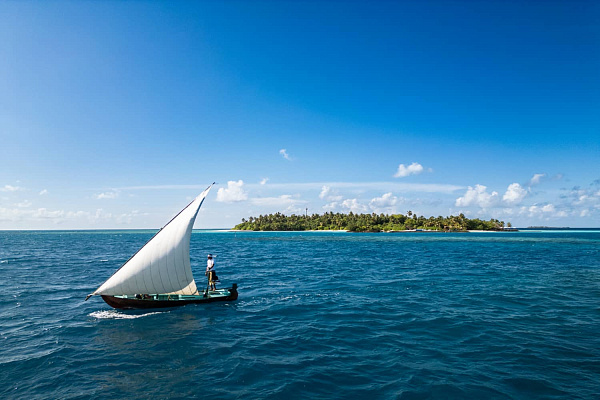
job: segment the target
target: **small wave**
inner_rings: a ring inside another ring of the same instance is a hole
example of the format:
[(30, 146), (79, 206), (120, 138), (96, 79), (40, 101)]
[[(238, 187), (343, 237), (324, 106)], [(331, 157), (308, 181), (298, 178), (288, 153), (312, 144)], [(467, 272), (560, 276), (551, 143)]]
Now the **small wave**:
[(65, 346), (61, 345), (45, 350), (40, 348), (38, 351), (37, 347), (39, 347), (43, 345), (38, 343), (35, 348), (29, 348), (28, 346), (28, 351), (25, 351), (25, 353), (20, 353), (16, 355), (7, 355), (0, 358), (0, 366), (25, 361), (40, 359), (50, 356), (55, 353), (65, 348)]
[(139, 314), (127, 314), (114, 310), (105, 310), (101, 311), (97, 311), (87, 314), (91, 317), (98, 319), (135, 319), (152, 315), (160, 314), (164, 313), (168, 313), (168, 311), (164, 312), (154, 312)]
[(4, 264), (10, 262), (7, 260), (2, 260), (1, 259), (0, 264)]

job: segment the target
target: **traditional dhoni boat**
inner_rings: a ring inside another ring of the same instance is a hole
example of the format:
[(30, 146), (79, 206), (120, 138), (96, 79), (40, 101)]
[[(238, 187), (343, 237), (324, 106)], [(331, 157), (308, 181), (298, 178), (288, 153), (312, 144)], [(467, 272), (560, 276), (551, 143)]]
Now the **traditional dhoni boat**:
[(199, 292), (192, 273), (189, 253), (191, 233), (197, 214), (213, 183), (173, 218), (96, 290), (87, 296), (86, 300), (95, 295), (100, 295), (108, 305), (120, 309), (143, 309), (172, 307), (196, 303), (206, 303), (220, 301), (234, 301), (238, 298), (237, 283), (226, 289), (209, 290), (208, 284), (204, 292)]

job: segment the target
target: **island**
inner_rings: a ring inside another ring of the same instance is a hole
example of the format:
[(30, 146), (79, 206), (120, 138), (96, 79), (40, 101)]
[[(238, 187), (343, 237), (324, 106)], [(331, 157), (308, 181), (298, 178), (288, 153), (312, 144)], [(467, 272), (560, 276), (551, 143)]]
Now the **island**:
[(399, 214), (371, 214), (339, 213), (327, 212), (323, 214), (301, 215), (286, 215), (279, 213), (264, 215), (257, 217), (242, 218), (242, 222), (234, 227), (233, 230), (258, 231), (295, 231), (342, 230), (350, 232), (395, 232), (418, 231), (463, 232), (474, 230), (485, 231), (515, 231), (510, 222), (505, 226), (504, 222), (496, 219), (484, 220), (466, 218), (462, 213), (457, 216), (441, 217), (429, 217), (419, 216), (409, 211), (407, 215)]

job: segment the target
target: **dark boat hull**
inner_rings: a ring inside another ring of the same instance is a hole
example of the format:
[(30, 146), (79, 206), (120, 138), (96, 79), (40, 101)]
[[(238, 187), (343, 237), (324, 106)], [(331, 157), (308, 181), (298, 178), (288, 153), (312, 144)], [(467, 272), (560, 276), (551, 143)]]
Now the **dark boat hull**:
[(143, 299), (119, 297), (114, 296), (102, 295), (101, 296), (106, 303), (112, 307), (118, 309), (144, 309), (165, 308), (176, 307), (191, 304), (209, 303), (223, 301), (234, 301), (238, 298), (237, 285), (234, 284), (232, 288), (227, 289), (230, 293), (227, 295), (211, 295), (210, 293), (206, 296), (181, 296), (183, 299), (171, 299), (167, 300), (161, 299)]

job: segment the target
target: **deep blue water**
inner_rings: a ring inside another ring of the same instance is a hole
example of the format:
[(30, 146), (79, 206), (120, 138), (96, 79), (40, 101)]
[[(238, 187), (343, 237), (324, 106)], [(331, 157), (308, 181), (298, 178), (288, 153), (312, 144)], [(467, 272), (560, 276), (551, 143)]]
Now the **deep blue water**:
[(192, 267), (200, 287), (203, 283), (206, 252), (217, 253), (217, 272), (225, 286), (237, 281), (241, 295), (237, 302), (190, 306), (154, 312), (114, 311), (98, 297), (82, 301), (153, 235), (151, 231), (44, 232), (0, 232), (0, 397), (11, 399), (184, 399), (372, 399), (600, 399), (600, 231), (574, 232), (350, 234), (346, 233), (242, 233), (199, 231), (191, 236)]

